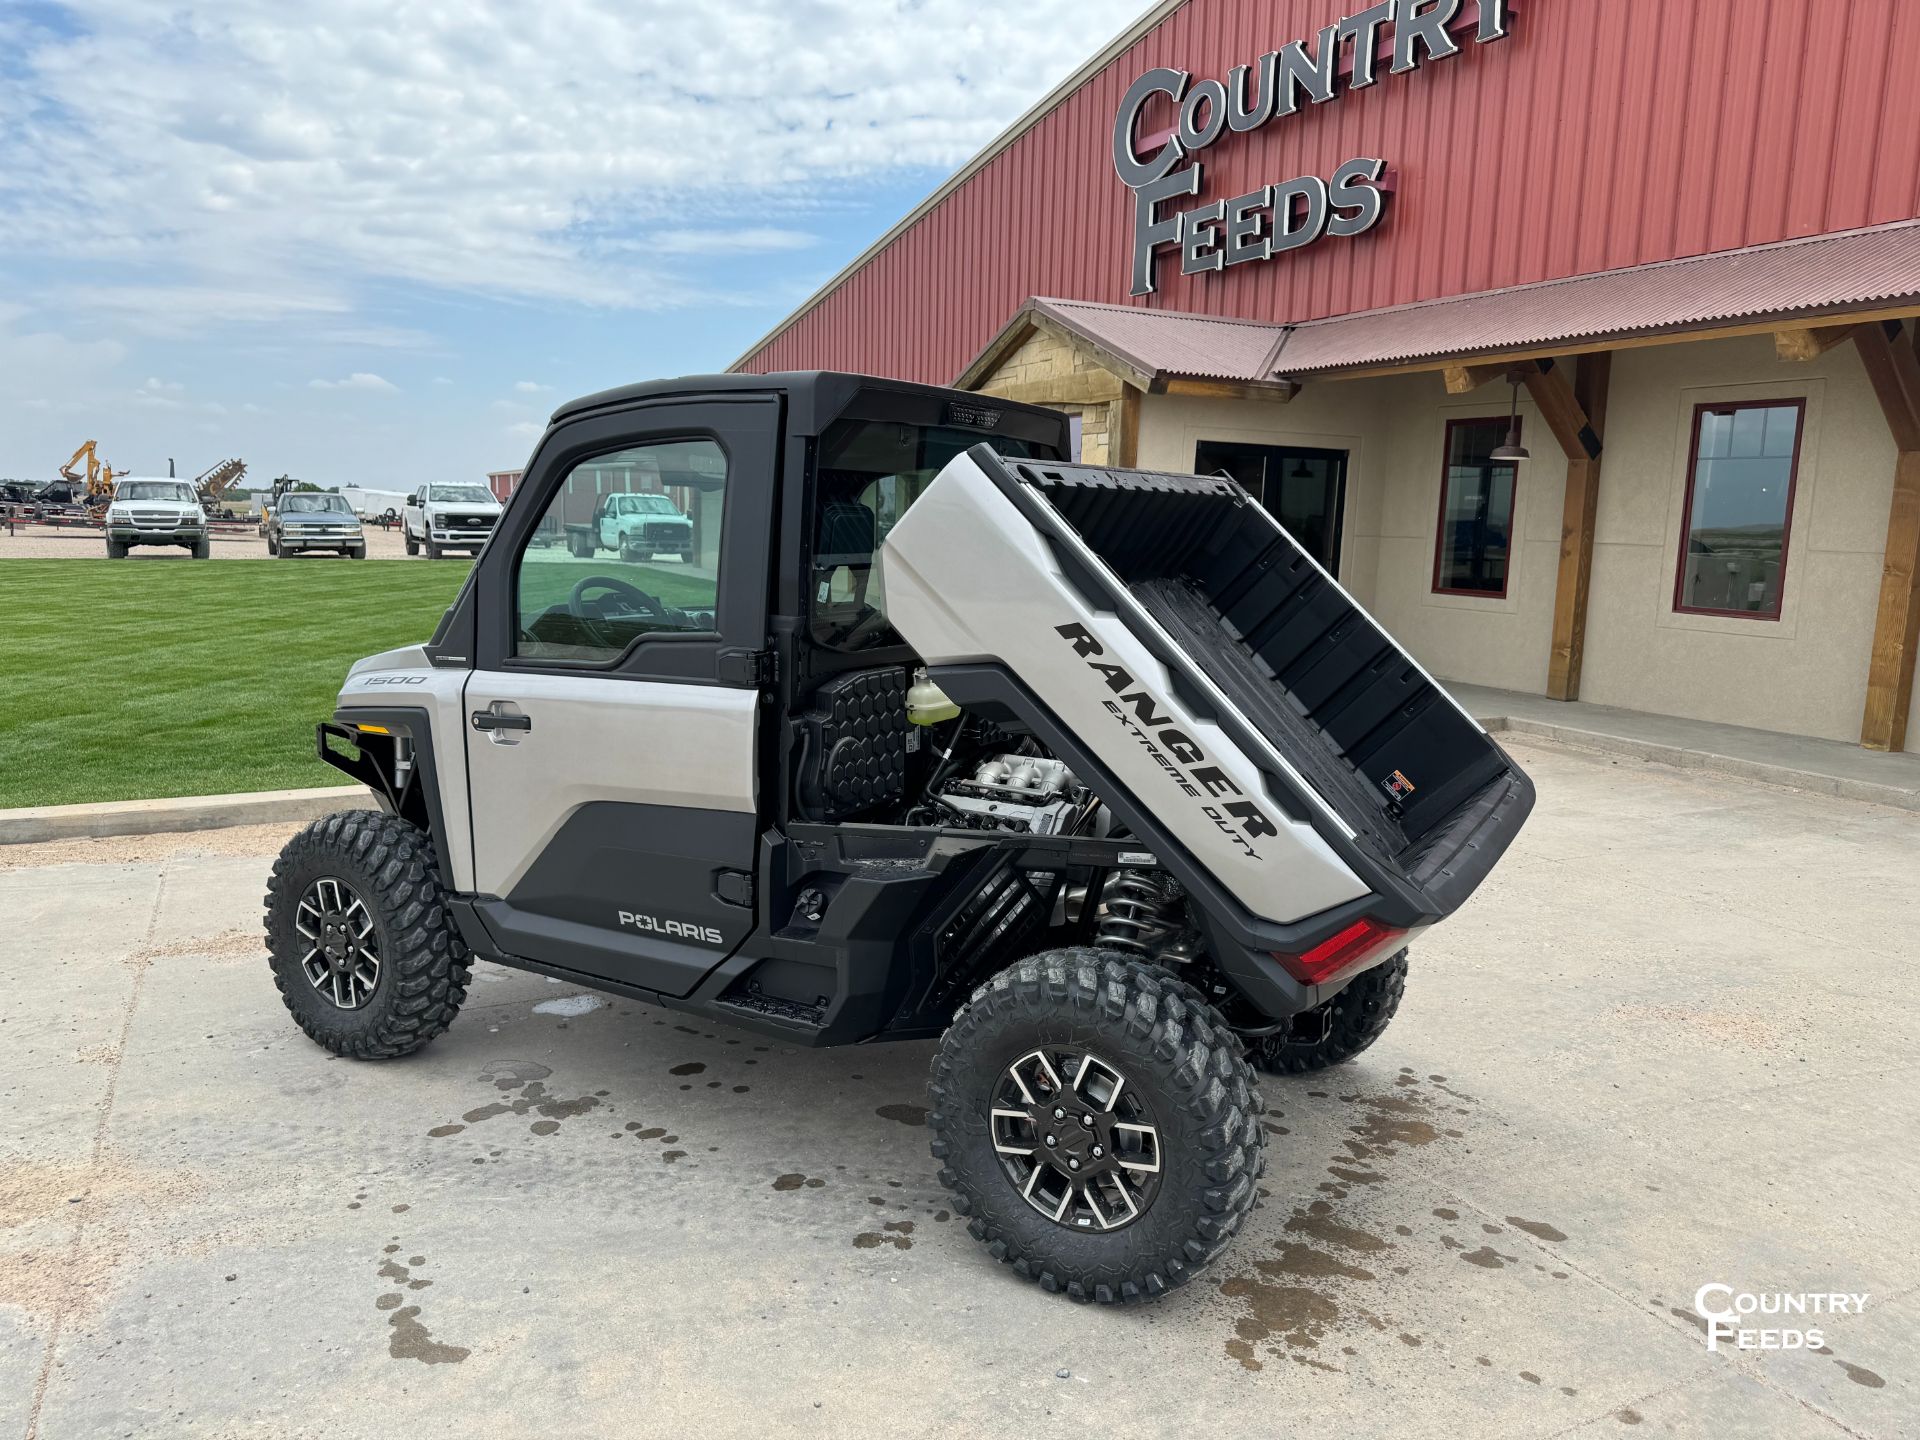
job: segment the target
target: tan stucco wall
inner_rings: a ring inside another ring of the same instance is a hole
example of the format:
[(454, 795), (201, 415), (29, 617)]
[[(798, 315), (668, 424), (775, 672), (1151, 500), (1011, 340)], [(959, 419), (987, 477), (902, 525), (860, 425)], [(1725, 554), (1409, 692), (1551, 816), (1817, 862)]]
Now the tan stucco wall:
[[(1892, 441), (1854, 350), (1845, 345), (1812, 364), (1782, 363), (1764, 337), (1621, 351), (1614, 360), (1581, 699), (1596, 703), (1848, 741), (1858, 740), (1895, 459)], [(1534, 457), (1520, 476), (1509, 595), (1500, 600), (1433, 595), (1431, 585), (1446, 420), (1505, 413), (1509, 389), (1496, 383), (1465, 397), (1447, 397), (1437, 373), (1375, 380), (1312, 383), (1286, 406), (1148, 396), (1142, 413), (1141, 464), (1191, 469), (1197, 440), (1239, 440), (1348, 449), (1351, 459), (1340, 578), (1431, 670), (1445, 678), (1535, 693), (1545, 689), (1562, 512), (1565, 459), (1523, 392), (1520, 406), (1526, 442)], [(1808, 402), (1779, 622), (1674, 614), (1672, 600), (1694, 406), (1714, 400), (1800, 398)], [(1920, 753), (1920, 725), (1907, 744)]]
[[(1339, 568), (1340, 580), (1431, 670), (1443, 677), (1535, 693), (1544, 691), (1558, 548), (1563, 464), (1543, 483), (1537, 471), (1522, 477), (1516, 493), (1517, 537), (1507, 598), (1494, 600), (1430, 594), (1445, 430), (1448, 419), (1506, 415), (1510, 393), (1505, 385), (1491, 385), (1467, 397), (1448, 397), (1437, 374), (1308, 385), (1286, 405), (1148, 396), (1142, 414), (1141, 464), (1191, 470), (1201, 439), (1299, 445), (1349, 451), (1348, 494)], [(1553, 444), (1522, 392), (1522, 434), (1531, 448)]]

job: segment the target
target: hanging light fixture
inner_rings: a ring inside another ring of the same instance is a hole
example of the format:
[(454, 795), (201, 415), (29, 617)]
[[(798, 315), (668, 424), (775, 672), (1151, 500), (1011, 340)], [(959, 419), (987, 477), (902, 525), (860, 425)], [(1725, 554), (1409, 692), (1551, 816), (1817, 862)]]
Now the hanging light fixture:
[(1517, 410), (1518, 380), (1513, 380), (1512, 387), (1510, 425), (1504, 442), (1490, 453), (1489, 459), (1494, 462), (1516, 464), (1530, 460), (1530, 452), (1522, 445)]

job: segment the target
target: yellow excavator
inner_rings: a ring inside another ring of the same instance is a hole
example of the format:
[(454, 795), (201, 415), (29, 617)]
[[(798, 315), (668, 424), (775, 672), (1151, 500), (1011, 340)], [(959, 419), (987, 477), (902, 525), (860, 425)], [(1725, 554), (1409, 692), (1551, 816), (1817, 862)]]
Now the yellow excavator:
[[(117, 471), (97, 457), (97, 441), (89, 439), (75, 451), (69, 461), (59, 467), (60, 477), (75, 485), (85, 482), (84, 504), (90, 509), (104, 506), (111, 501), (113, 481), (129, 472), (122, 470)], [(73, 469), (84, 459), (86, 463), (84, 476)]]

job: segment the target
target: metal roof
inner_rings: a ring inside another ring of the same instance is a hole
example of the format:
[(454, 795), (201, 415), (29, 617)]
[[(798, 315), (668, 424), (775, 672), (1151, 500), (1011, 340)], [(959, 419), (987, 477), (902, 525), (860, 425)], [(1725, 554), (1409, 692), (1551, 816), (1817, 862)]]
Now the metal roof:
[(1175, 376), (1264, 382), (1273, 376), (1275, 355), (1289, 331), (1284, 325), (1146, 309), (1142, 307), (1036, 297), (1021, 312), (1047, 316), (1101, 350), (1107, 351), (1143, 377)]
[(1920, 298), (1920, 221), (1909, 220), (1860, 230), (1782, 242), (1330, 318), (1293, 327), (1279, 348), (1272, 375), (1299, 377), (1319, 372), (1465, 356), (1490, 355), (1613, 337), (1651, 335), (1763, 318), (1817, 318), (1824, 313)]

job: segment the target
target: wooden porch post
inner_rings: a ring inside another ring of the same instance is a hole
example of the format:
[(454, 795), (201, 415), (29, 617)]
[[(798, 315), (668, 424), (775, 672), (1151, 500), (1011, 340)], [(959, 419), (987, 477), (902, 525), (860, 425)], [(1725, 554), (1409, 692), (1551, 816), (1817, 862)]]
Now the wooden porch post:
[(1546, 696), (1569, 701), (1579, 698), (1592, 569), (1602, 445), (1601, 441), (1610, 383), (1611, 351), (1578, 356), (1575, 380), (1571, 385), (1551, 360), (1530, 366), (1525, 379), (1530, 393), (1567, 458), (1562, 527)]
[(1868, 749), (1897, 752), (1905, 748), (1920, 626), (1920, 360), (1895, 321), (1885, 325), (1861, 325), (1854, 333), (1854, 341), (1885, 415), (1899, 454), (1896, 461), (1875, 630), (1870, 652), (1867, 691), (1862, 720), (1861, 744)]

